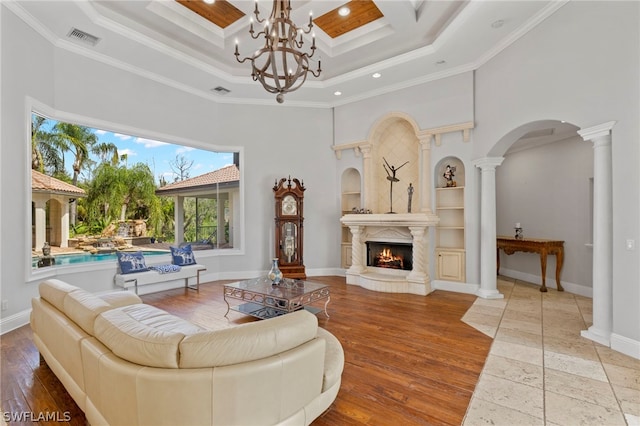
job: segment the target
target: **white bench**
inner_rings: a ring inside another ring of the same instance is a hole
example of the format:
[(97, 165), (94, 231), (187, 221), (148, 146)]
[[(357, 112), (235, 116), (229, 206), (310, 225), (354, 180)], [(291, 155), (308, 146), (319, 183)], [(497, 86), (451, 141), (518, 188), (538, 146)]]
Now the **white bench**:
[[(139, 286), (183, 279), (185, 280), (185, 288), (189, 288), (199, 292), (200, 272), (207, 270), (204, 266), (197, 264), (182, 266), (180, 271), (167, 273), (162, 274), (154, 270), (142, 272), (125, 274), (116, 274), (114, 278), (114, 284), (126, 290), (133, 286), (137, 295), (138, 293), (138, 286)], [(195, 286), (189, 285), (189, 278), (196, 278)]]

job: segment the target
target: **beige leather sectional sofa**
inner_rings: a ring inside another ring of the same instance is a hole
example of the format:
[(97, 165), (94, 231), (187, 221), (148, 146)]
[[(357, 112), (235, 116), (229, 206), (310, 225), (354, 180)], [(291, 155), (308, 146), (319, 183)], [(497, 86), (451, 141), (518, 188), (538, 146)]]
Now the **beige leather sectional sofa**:
[(41, 355), (85, 414), (90, 425), (271, 425), (275, 424), (308, 425), (332, 404), (338, 393), (344, 362), (343, 348), (335, 337), (317, 325), (317, 317), (304, 310), (271, 319), (248, 323), (221, 330), (208, 330), (142, 302), (135, 294), (124, 291), (98, 296), (58, 280), (53, 279), (40, 283), (40, 297), (32, 300), (31, 324), (35, 343)]

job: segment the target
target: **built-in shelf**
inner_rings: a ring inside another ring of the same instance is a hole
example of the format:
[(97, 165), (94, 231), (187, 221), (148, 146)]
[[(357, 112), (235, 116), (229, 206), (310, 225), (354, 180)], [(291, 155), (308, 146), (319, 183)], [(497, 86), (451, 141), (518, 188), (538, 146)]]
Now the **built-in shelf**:
[[(436, 230), (436, 245), (435, 249), (437, 278), (441, 280), (463, 282), (465, 281), (465, 229), (464, 212), (465, 208), (464, 167), (459, 159), (449, 158), (441, 160), (437, 169), (437, 181), (441, 187), (435, 189), (436, 194), (435, 211), (440, 220)], [(455, 166), (455, 186), (444, 186), (448, 183), (443, 178), (444, 171), (447, 166)]]

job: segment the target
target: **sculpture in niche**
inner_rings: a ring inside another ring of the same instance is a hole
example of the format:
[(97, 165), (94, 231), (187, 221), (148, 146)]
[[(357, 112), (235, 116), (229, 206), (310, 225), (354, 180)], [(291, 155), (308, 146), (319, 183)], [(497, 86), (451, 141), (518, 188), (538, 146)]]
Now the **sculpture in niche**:
[(443, 174), (443, 176), (445, 179), (446, 183), (446, 187), (456, 187), (457, 185), (456, 181), (452, 180), (455, 176), (456, 168), (455, 166), (446, 165), (445, 170)]
[(385, 158), (383, 157), (384, 162), (383, 166), (387, 174), (387, 178), (390, 182), (390, 211), (387, 213), (396, 213), (393, 210), (392, 202), (393, 182), (399, 182), (399, 180), (396, 176), (396, 172), (401, 168), (409, 162), (407, 161), (397, 168), (389, 164)]

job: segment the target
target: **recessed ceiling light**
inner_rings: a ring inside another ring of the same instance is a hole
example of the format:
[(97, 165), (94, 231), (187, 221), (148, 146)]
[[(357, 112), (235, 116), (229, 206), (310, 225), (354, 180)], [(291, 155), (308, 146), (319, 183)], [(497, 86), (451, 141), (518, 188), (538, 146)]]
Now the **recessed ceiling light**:
[(349, 15), (350, 14), (350, 10), (347, 6), (343, 6), (339, 8), (338, 13), (339, 15), (344, 17)]
[(212, 4), (216, 1), (214, 0), (202, 0), (206, 3), (208, 4)]
[(495, 21), (491, 24), (491, 27), (495, 29), (502, 27), (504, 24), (505, 23), (504, 20), (500, 19)]
[(372, 74), (372, 77), (377, 79), (378, 78), (382, 77), (381, 76), (381, 74), (376, 72), (377, 73)]
[(341, 91), (337, 91), (335, 92), (334, 93), (335, 96), (339, 96), (343, 93)]

